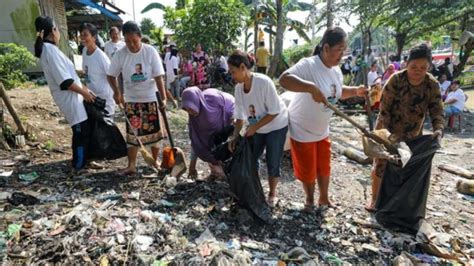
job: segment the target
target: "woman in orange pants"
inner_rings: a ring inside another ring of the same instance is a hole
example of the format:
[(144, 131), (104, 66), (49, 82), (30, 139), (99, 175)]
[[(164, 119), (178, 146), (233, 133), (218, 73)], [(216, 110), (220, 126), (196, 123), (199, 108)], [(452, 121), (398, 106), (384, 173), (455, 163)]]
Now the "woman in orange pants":
[(315, 208), (314, 199), (315, 184), (317, 179), (320, 194), (318, 204), (322, 207), (330, 207), (331, 203), (328, 194), (330, 171), (330, 159), (331, 151), (329, 137), (329, 122), (332, 112), (325, 104), (334, 103), (338, 100), (355, 96), (364, 96), (366, 92), (365, 86), (355, 87), (343, 86), (343, 76), (339, 67), (339, 63), (347, 46), (347, 35), (341, 28), (337, 27), (326, 31), (321, 42), (316, 48), (312, 57), (304, 58), (285, 72), (280, 76), (280, 85), (290, 91), (297, 92), (289, 106), (289, 129), (291, 140), (291, 151), (295, 176), (301, 181), (306, 195), (305, 210), (310, 212)]

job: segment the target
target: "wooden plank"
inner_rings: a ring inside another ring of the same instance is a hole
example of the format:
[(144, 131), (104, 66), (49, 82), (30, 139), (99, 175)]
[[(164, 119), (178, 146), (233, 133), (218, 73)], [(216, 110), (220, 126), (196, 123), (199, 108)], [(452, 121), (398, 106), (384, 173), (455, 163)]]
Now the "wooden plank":
[(474, 173), (470, 171), (465, 169), (458, 166), (447, 164), (443, 164), (437, 167), (440, 169), (446, 171), (450, 173), (455, 174), (459, 176), (464, 177), (468, 179), (474, 179)]

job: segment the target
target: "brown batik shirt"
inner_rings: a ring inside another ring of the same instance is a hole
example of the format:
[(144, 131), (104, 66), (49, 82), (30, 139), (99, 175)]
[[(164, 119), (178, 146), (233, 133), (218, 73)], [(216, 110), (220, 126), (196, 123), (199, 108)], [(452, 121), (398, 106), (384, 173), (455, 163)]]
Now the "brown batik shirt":
[(439, 85), (437, 81), (431, 74), (427, 74), (423, 82), (417, 86), (410, 85), (407, 75), (407, 71), (405, 70), (393, 75), (384, 87), (380, 107), (380, 111), (376, 125), (376, 129), (386, 129), (391, 133), (395, 135), (398, 140), (403, 141), (407, 141), (423, 134), (423, 124), (426, 113), (430, 115), (433, 130), (443, 130), (444, 126), (444, 116), (443, 104), (441, 98)]

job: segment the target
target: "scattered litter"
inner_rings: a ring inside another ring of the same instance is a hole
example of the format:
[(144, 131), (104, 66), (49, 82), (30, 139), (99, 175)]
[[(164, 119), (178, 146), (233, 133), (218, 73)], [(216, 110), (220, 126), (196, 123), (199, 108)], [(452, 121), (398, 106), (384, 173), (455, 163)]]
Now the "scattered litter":
[(38, 173), (36, 172), (30, 172), (32, 173), (24, 174), (19, 174), (19, 179), (25, 182), (26, 183), (31, 183), (33, 182), (40, 177)]
[(216, 240), (214, 236), (207, 227), (204, 232), (196, 239), (195, 238), (195, 243), (198, 245), (205, 242), (212, 242), (216, 241)]
[(137, 247), (140, 251), (145, 251), (149, 249), (149, 248), (152, 244), (154, 240), (152, 237), (143, 235), (137, 235), (133, 241), (133, 242)]
[(9, 171), (3, 171), (3, 169), (1, 173), (0, 171), (0, 177), (9, 177), (13, 174), (13, 170)]
[(21, 205), (25, 205), (25, 206), (38, 204), (41, 201), (35, 197), (31, 195), (26, 194), (21, 192), (15, 192), (8, 198), (8, 202), (16, 206)]

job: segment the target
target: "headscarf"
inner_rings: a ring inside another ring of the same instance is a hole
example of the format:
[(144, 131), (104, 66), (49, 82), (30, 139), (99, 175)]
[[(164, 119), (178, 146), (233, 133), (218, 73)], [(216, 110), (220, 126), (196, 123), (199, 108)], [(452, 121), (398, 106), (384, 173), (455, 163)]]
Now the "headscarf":
[(207, 89), (203, 91), (197, 87), (191, 87), (184, 90), (182, 94), (182, 108), (191, 109), (199, 114), (196, 116), (189, 116), (189, 131), (192, 147), (194, 152), (201, 160), (212, 163), (216, 163), (216, 159), (211, 155), (212, 143), (212, 135), (219, 132), (226, 126), (231, 125), (234, 108), (234, 97), (228, 93), (222, 92), (216, 89)]
[(383, 79), (384, 81), (389, 79), (396, 71), (395, 69), (395, 65), (394, 64), (390, 64), (383, 76)]

